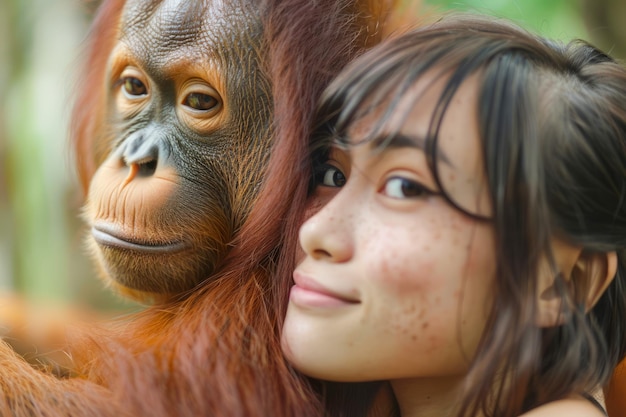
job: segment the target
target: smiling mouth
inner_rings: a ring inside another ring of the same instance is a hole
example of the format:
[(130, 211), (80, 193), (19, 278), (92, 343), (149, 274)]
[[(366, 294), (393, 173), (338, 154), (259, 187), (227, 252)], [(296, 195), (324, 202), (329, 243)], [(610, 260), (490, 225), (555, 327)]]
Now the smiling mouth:
[(303, 274), (296, 270), (293, 275), (295, 285), (292, 286), (290, 292), (290, 301), (302, 307), (325, 308), (332, 308), (360, 304), (360, 300), (352, 297), (347, 296), (328, 289), (313, 279)]
[(141, 252), (152, 254), (168, 254), (181, 251), (186, 247), (185, 243), (181, 241), (163, 242), (156, 242), (125, 237), (118, 234), (110, 227), (102, 225), (92, 227), (92, 235), (97, 243), (100, 245), (108, 247)]
[(361, 303), (359, 301), (345, 298), (331, 293), (300, 286), (296, 285), (292, 286), (290, 292), (290, 301), (301, 307), (308, 308), (321, 308), (325, 309), (332, 308), (344, 307)]

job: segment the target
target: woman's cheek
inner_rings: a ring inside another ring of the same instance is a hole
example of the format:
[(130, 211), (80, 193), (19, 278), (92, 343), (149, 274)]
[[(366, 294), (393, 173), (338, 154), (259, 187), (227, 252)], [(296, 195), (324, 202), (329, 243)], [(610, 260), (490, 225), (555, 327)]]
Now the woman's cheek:
[(466, 245), (459, 244), (461, 239), (458, 232), (449, 228), (420, 227), (416, 226), (397, 227), (393, 233), (388, 227), (385, 233), (377, 233), (367, 240), (369, 245), (363, 252), (371, 255), (366, 257), (368, 264), (365, 269), (366, 273), (373, 275), (373, 279), (381, 284), (384, 292), (392, 292), (399, 296), (411, 293), (418, 293), (425, 295), (436, 293), (451, 284), (461, 273), (461, 268), (467, 256)]

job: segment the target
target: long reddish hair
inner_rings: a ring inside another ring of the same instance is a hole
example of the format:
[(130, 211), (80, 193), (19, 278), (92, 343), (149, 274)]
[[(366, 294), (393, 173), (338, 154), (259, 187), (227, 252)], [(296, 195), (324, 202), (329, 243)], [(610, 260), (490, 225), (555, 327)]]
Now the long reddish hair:
[[(350, 60), (379, 38), (378, 23), (382, 18), (383, 2), (344, 0), (266, 0), (260, 2), (268, 48), (267, 74), (273, 83), (274, 104), (273, 149), (262, 190), (250, 215), (233, 243), (233, 248), (218, 272), (189, 293), (164, 305), (155, 306), (116, 323), (112, 331), (82, 339), (72, 353), (84, 377), (110, 389), (116, 401), (133, 415), (168, 416), (176, 415), (247, 416), (313, 416), (322, 414), (319, 397), (308, 381), (296, 373), (282, 357), (279, 334), (286, 304), (300, 214), (306, 197), (309, 169), (307, 159), (311, 120), (317, 99), (332, 77)], [(98, 138), (95, 133), (103, 121), (103, 98), (88, 88), (79, 90), (75, 111), (72, 137), (82, 184), (85, 189), (98, 163)], [(104, 1), (95, 22), (89, 44), (88, 69), (78, 85), (91, 86), (104, 85), (106, 58), (114, 44), (123, 0)]]

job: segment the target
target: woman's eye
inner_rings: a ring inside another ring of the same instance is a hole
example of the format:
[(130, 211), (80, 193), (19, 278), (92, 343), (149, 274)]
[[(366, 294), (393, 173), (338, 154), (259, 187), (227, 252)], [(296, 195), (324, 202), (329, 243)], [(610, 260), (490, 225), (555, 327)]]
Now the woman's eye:
[(214, 97), (208, 94), (200, 93), (190, 93), (184, 98), (183, 104), (195, 110), (202, 111), (207, 111), (212, 109), (216, 107), (220, 102)]
[(385, 183), (382, 192), (389, 197), (398, 199), (415, 198), (434, 194), (434, 193), (417, 182), (401, 177), (391, 177)]
[(325, 186), (330, 187), (342, 187), (346, 182), (346, 178), (344, 174), (337, 167), (327, 164), (321, 166), (317, 169), (315, 174), (316, 184)]
[(126, 96), (132, 99), (142, 96), (147, 95), (147, 89), (143, 82), (138, 79), (134, 77), (126, 77), (122, 79), (122, 85), (124, 92)]

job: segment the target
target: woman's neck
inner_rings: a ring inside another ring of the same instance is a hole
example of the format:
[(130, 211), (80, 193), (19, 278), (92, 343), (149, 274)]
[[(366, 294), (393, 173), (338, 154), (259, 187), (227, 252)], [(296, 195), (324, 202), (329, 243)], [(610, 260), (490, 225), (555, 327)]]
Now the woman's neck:
[(399, 405), (402, 417), (454, 417), (458, 411), (459, 403), (459, 394), (461, 385), (463, 378), (459, 376), (452, 376), (450, 377), (411, 379), (400, 379), (391, 381), (390, 383), (397, 401)]

